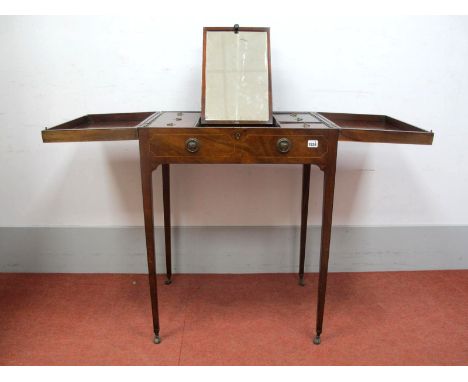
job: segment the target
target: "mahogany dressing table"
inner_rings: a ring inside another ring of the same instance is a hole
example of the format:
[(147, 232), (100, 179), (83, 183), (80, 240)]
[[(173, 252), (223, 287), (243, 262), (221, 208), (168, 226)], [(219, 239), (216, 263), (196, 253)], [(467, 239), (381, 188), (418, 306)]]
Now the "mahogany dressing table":
[(155, 344), (161, 343), (156, 275), (153, 204), (152, 173), (158, 166), (162, 167), (164, 223), (167, 285), (172, 283), (170, 200), (170, 164), (282, 164), (301, 165), (303, 169), (299, 263), (299, 284), (304, 286), (304, 268), (311, 164), (318, 166), (324, 175), (320, 257), (315, 344), (320, 344), (324, 312), (331, 230), (338, 142), (345, 141), (432, 145), (433, 133), (383, 115), (373, 115), (315, 112), (272, 112), (269, 28), (240, 28), (236, 25), (232, 28), (204, 28), (202, 95), (202, 111), (121, 113), (87, 115), (42, 131), (43, 142), (69, 142), (139, 140), (141, 177), (149, 280)]

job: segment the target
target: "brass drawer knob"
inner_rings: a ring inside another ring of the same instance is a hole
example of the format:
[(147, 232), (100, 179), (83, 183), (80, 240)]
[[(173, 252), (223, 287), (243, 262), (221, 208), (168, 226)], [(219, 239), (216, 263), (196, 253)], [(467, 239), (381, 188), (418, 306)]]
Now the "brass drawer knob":
[(279, 138), (276, 145), (279, 152), (281, 153), (285, 153), (289, 152), (292, 146), (291, 141), (287, 138)]
[(190, 138), (186, 140), (185, 145), (186, 150), (191, 153), (196, 153), (198, 150), (199, 152), (200, 145), (199, 140), (195, 138)]

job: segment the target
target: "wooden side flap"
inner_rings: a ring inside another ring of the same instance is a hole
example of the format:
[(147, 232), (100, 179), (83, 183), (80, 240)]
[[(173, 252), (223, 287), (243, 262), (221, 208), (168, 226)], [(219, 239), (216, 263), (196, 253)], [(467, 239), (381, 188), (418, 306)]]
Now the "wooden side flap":
[(46, 129), (42, 131), (42, 138), (44, 143), (55, 142), (70, 142), (95, 141), (138, 140), (138, 131), (137, 127), (144, 121), (155, 113), (153, 112), (142, 112), (140, 113), (126, 113), (96, 114), (86, 115), (68, 122)]
[(329, 113), (321, 112), (316, 114), (332, 127), (340, 128), (339, 141), (356, 141), (365, 142), (388, 143), (413, 144), (431, 145), (433, 141), (434, 132), (424, 130), (409, 124), (387, 116), (383, 115), (351, 114), (341, 113)]

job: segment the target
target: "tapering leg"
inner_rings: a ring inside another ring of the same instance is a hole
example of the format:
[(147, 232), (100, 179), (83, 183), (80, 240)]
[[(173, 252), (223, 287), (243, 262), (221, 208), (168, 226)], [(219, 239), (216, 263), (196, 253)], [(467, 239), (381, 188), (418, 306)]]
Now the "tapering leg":
[(157, 285), (156, 274), (155, 251), (153, 205), (152, 180), (152, 170), (147, 162), (144, 158), (140, 158), (141, 173), (141, 177), (143, 200), (145, 231), (148, 269), (149, 283), (151, 300), (154, 336), (155, 334), (154, 341), (158, 345), (161, 341), (159, 334), (160, 329), (159, 322), (158, 304)]
[(165, 244), (166, 264), (166, 276), (165, 284), (167, 285), (171, 284), (172, 280), (171, 250), (171, 222), (170, 199), (170, 171), (169, 164), (163, 164), (162, 167), (163, 196), (164, 223)]
[(310, 176), (311, 168), (311, 164), (303, 164), (302, 190), (301, 217), (300, 244), (300, 251), (299, 274), (299, 285), (304, 286), (304, 271), (305, 255), (305, 251), (307, 232), (308, 207), (309, 201)]
[(320, 337), (322, 330), (324, 311), (326, 290), (328, 270), (329, 254), (331, 234), (333, 205), (335, 182), (335, 175), (336, 163), (334, 160), (324, 171), (324, 182), (323, 195), (322, 218), (321, 240), (320, 261), (320, 266), (317, 309), (316, 336), (313, 341), (316, 345), (320, 344)]

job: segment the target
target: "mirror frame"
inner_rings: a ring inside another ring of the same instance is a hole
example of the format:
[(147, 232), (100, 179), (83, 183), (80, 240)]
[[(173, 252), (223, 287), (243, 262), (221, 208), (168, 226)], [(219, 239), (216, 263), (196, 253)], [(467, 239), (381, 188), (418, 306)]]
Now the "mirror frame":
[(266, 32), (267, 36), (267, 48), (268, 70), (268, 96), (269, 118), (267, 121), (241, 120), (242, 121), (230, 120), (206, 120), (205, 115), (206, 91), (206, 52), (207, 32), (219, 31), (236, 33), (234, 27), (203, 27), (203, 52), (202, 75), (202, 89), (201, 112), (201, 125), (273, 125), (272, 96), (271, 69), (270, 40), (270, 27), (241, 27), (237, 28), (238, 31), (253, 32)]

